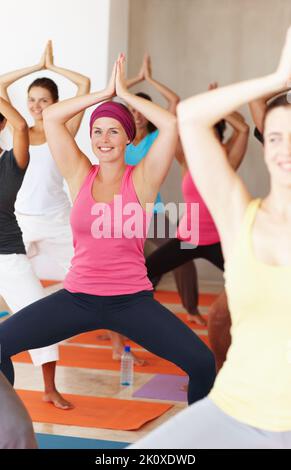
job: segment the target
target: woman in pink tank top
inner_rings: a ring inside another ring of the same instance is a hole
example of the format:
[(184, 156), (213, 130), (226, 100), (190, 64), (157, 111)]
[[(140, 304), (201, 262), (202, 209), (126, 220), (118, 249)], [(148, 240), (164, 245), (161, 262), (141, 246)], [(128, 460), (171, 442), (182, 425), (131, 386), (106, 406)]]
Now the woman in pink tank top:
[[(158, 278), (164, 274), (191, 260), (202, 258), (207, 260), (220, 270), (224, 270), (224, 264), (219, 235), (212, 217), (191, 176), (186, 163), (180, 141), (177, 148), (176, 157), (181, 166), (182, 174), (182, 191), (186, 208), (178, 227), (176, 237), (151, 254), (146, 260), (149, 279)], [(224, 290), (219, 298), (210, 306), (208, 319), (209, 337), (212, 350), (215, 354), (217, 371), (220, 369), (225, 359), (230, 342), (230, 319)], [(249, 127), (245, 122), (243, 116), (236, 112), (216, 124), (214, 128), (217, 138), (222, 142), (226, 126), (225, 121), (230, 124), (233, 129), (233, 133), (224, 146), (227, 151), (228, 158), (235, 171), (239, 166), (245, 154), (248, 140)], [(200, 315), (198, 309), (198, 284), (192, 286), (196, 291), (196, 303), (197, 311), (196, 315)], [(209, 90), (218, 87), (216, 83), (209, 85)]]
[[(124, 69), (124, 56), (120, 55), (114, 66), (109, 85), (103, 91), (78, 97), (52, 105), (44, 111), (45, 130), (51, 152), (68, 184), (73, 202), (71, 217), (75, 253), (63, 289), (23, 309), (0, 326), (0, 338), (2, 354), (1, 369), (12, 383), (14, 377), (11, 356), (23, 350), (47, 345), (86, 331), (101, 329), (108, 329), (128, 337), (149, 351), (177, 365), (189, 375), (188, 402), (192, 403), (206, 396), (212, 386), (215, 376), (215, 364), (213, 354), (197, 335), (173, 314), (153, 298), (152, 286), (147, 276), (143, 250), (147, 230), (151, 217), (153, 205), (160, 187), (169, 169), (177, 142), (176, 118), (166, 110), (147, 100), (132, 94), (127, 90)], [(133, 116), (125, 106), (111, 101), (103, 103), (93, 111), (90, 121), (90, 134), (93, 152), (99, 160), (99, 165), (93, 165), (88, 158), (79, 148), (67, 127), (67, 122), (88, 107), (112, 98), (115, 94), (140, 112), (158, 128), (159, 134), (145, 158), (136, 167), (130, 167), (125, 164), (124, 154), (127, 144), (134, 140), (135, 126)]]

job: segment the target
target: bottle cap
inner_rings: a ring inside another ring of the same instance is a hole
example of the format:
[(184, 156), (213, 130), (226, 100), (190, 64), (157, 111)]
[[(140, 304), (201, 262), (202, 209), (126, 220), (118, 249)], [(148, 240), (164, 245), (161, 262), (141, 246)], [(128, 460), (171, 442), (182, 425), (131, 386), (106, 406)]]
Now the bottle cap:
[(130, 352), (130, 346), (125, 346), (124, 349), (125, 352)]

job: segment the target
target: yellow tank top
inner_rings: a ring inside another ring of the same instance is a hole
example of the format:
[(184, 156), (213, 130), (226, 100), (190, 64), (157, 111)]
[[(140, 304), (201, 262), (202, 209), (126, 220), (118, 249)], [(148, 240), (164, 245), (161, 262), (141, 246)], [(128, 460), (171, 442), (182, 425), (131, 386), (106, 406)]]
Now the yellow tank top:
[(231, 332), (232, 340), (225, 363), (217, 376), (214, 386), (209, 396), (223, 411), (241, 422), (270, 431), (291, 431), (291, 266), (274, 266), (266, 264), (256, 259), (252, 245), (251, 230), (261, 200), (257, 199), (251, 202), (247, 208), (242, 226), (232, 255), (225, 265), (225, 282), (232, 322)]

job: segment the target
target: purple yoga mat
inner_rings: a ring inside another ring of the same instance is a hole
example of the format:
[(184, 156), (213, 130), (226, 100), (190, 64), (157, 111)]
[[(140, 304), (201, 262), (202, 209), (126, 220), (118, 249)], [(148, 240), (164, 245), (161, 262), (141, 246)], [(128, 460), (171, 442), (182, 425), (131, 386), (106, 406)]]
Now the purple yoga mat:
[(149, 398), (162, 400), (187, 402), (187, 392), (181, 390), (182, 386), (188, 383), (188, 377), (162, 374), (158, 374), (133, 394), (133, 397), (144, 398)]

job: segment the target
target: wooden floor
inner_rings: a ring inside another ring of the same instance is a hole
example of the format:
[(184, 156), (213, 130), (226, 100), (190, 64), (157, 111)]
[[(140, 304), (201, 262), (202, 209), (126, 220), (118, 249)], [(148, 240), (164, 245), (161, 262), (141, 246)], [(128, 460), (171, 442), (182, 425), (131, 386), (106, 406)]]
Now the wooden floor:
[[(56, 380), (59, 391), (65, 394), (67, 393), (91, 396), (132, 399), (132, 393), (150, 380), (156, 374), (135, 373), (134, 387), (130, 389), (120, 387), (119, 382), (119, 372), (103, 370), (74, 368), (58, 366)], [(169, 402), (174, 405), (171, 409), (159, 418), (148, 423), (137, 431), (118, 431), (106, 429), (99, 429), (90, 427), (68, 426), (56, 424), (38, 423), (34, 423), (34, 428), (37, 433), (41, 433), (107, 440), (112, 441), (127, 442), (131, 443), (137, 440), (183, 409), (187, 403), (175, 402)], [(16, 378), (15, 387), (19, 389), (34, 390), (43, 390), (43, 385), (41, 368), (35, 368), (32, 364), (17, 363), (15, 366), (15, 374)], [(171, 275), (166, 275), (160, 284), (159, 289), (164, 290), (175, 290), (175, 285)], [(213, 292), (217, 292), (221, 289), (221, 285), (200, 285), (201, 291)], [(178, 311), (183, 312), (182, 305), (172, 304), (165, 305), (174, 312)], [(0, 311), (7, 308), (0, 297)], [(54, 286), (46, 289), (48, 294), (56, 289)], [(154, 402), (143, 398), (142, 401)], [(206, 311), (206, 307), (202, 308), (202, 313)], [(202, 329), (199, 333), (206, 333)]]

